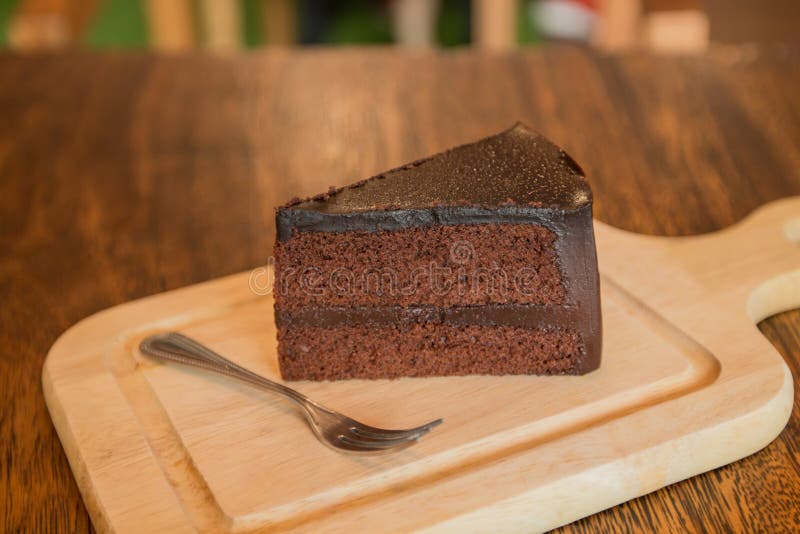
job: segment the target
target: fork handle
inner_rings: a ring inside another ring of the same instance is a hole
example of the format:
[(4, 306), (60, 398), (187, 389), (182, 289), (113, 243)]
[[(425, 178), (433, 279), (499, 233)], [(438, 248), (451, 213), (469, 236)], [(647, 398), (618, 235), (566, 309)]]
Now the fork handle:
[(257, 374), (227, 359), (205, 346), (177, 332), (168, 332), (150, 336), (141, 342), (139, 348), (141, 352), (157, 360), (177, 363), (201, 369), (233, 378), (257, 387), (277, 393), (299, 404), (303, 407), (307, 404), (314, 404), (311, 400), (295, 390)]

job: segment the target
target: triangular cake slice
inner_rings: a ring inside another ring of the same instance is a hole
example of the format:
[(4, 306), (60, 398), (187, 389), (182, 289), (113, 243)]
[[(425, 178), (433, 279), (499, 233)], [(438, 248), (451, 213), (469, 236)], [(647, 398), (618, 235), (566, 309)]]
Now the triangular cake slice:
[(519, 124), (504, 132), (409, 164), (368, 179), (306, 200), (295, 200), (277, 210), (275, 308), (280, 369), (284, 380), (324, 380), (482, 374), (584, 374), (600, 366), (601, 326), (598, 276), (592, 221), (592, 194), (581, 169), (565, 152), (539, 134)]

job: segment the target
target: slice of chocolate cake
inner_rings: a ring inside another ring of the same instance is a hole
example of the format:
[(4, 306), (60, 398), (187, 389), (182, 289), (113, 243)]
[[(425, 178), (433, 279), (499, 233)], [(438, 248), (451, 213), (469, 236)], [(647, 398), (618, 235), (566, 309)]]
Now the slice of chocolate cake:
[(277, 211), (275, 310), (280, 368), (284, 379), (332, 380), (352, 378), (485, 374), (584, 374), (600, 365), (601, 333), (598, 276), (593, 232), (591, 191), (579, 166), (561, 149), (521, 124), (512, 129), (307, 200), (291, 202)]

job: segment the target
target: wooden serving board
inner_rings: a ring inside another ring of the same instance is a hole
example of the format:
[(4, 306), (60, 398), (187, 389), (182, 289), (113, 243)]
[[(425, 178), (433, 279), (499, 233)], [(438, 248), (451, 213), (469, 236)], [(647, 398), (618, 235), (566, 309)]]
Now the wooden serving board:
[(271, 298), (253, 293), (248, 272), (129, 303), (94, 315), (71, 328), (54, 344), (45, 363), (43, 380), (48, 406), (94, 523), (100, 531), (346, 531), (532, 531), (552, 528), (749, 455), (767, 445), (785, 427), (793, 402), (792, 378), (785, 363), (757, 329), (756, 321), (800, 304), (800, 196), (767, 205), (736, 226), (714, 234), (685, 238), (660, 238), (631, 234), (599, 223), (595, 224), (602, 283), (604, 346), (602, 369), (582, 377), (460, 377), (294, 384), (316, 400), (376, 426), (405, 427), (443, 416), (446, 422), (415, 446), (395, 454), (363, 457), (343, 455), (319, 444), (291, 406), (273, 395), (177, 366), (156, 364), (141, 357), (136, 347), (144, 335), (172, 328), (194, 337), (253, 370), (275, 379), (279, 378)]

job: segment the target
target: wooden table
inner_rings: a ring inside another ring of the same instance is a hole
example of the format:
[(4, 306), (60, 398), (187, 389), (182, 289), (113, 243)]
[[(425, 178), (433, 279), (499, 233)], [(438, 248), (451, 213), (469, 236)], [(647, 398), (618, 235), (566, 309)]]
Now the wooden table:
[[(410, 55), (382, 49), (260, 53), (239, 58), (68, 55), (24, 57), (0, 56), (0, 379), (0, 530), (86, 531), (91, 525), (43, 401), (39, 374), (46, 351), (62, 331), (93, 312), (133, 299), (251, 268), (268, 257), (274, 237), (273, 207), (291, 197), (311, 194), (496, 131), (522, 119), (564, 146), (586, 169), (595, 193), (597, 219), (646, 234), (681, 235), (727, 227), (766, 201), (800, 193), (800, 48), (720, 49), (703, 58), (683, 59), (644, 56), (601, 57), (579, 48), (557, 46), (494, 57), (463, 52)], [(773, 531), (796, 528), (800, 520), (800, 412), (796, 406), (788, 427), (775, 442), (754, 456), (575, 523), (564, 531), (639, 529)], [(778, 347), (800, 383), (800, 313), (794, 311), (766, 320), (761, 329)]]

